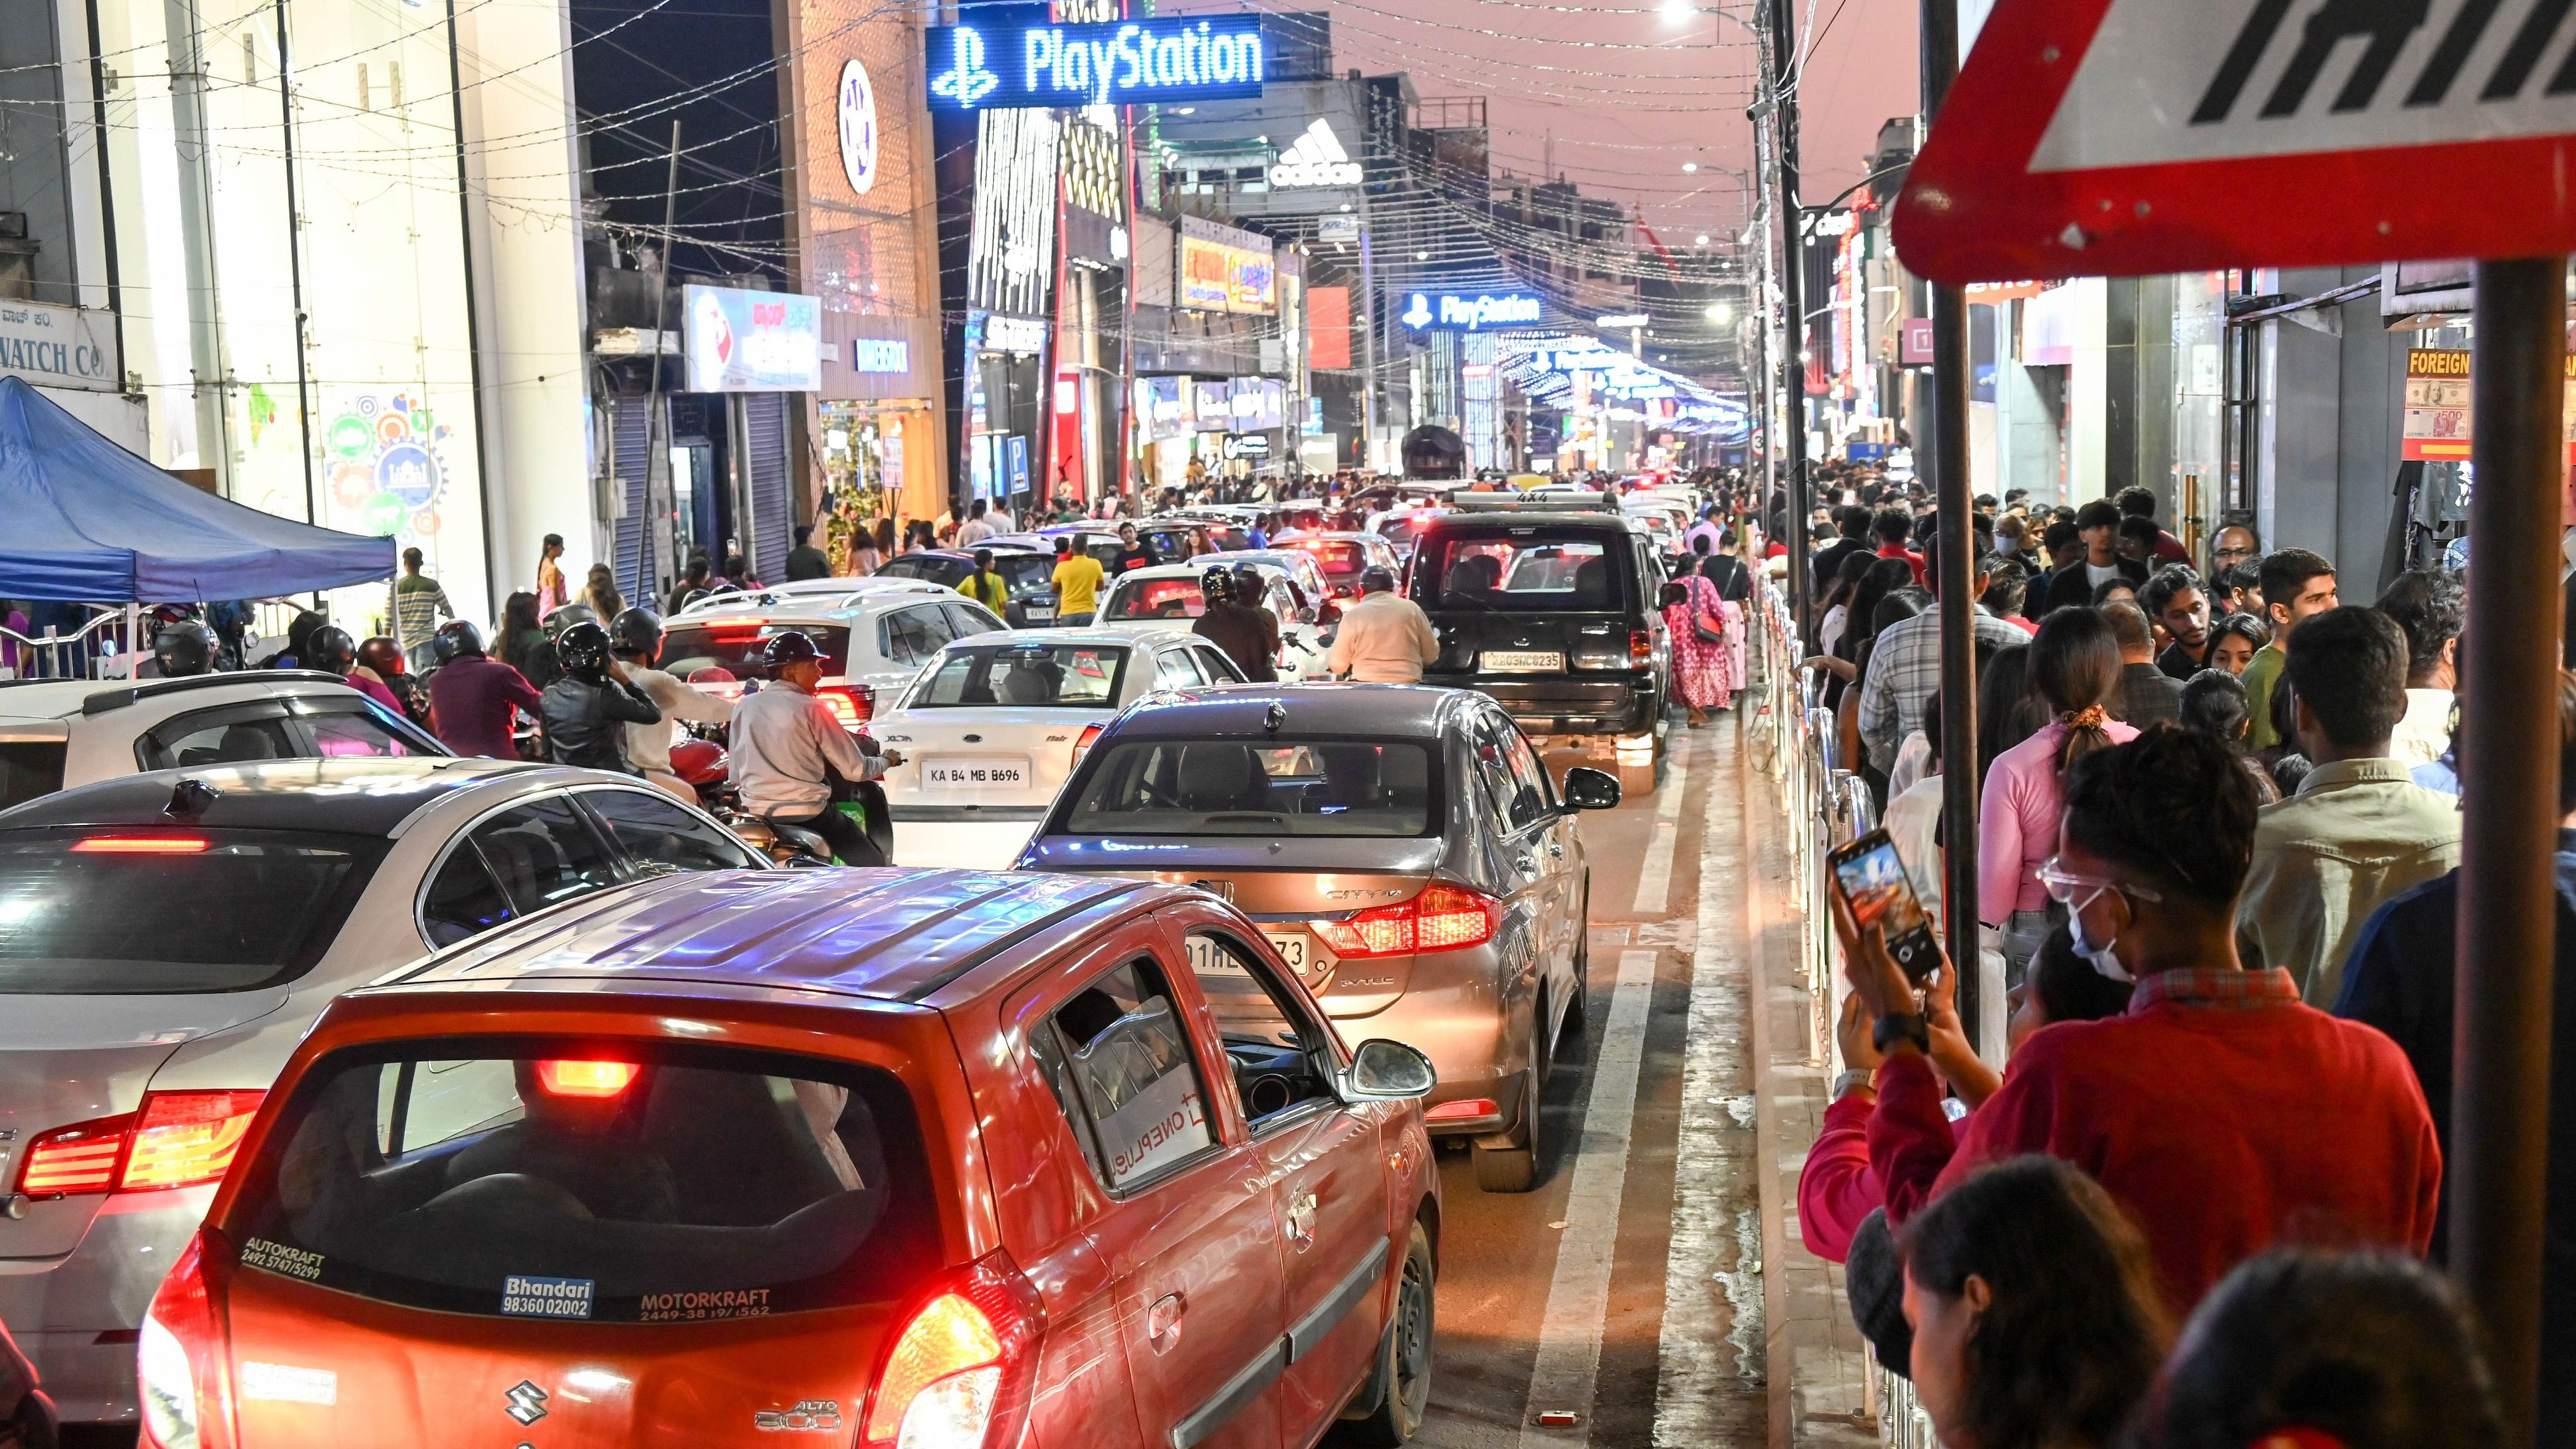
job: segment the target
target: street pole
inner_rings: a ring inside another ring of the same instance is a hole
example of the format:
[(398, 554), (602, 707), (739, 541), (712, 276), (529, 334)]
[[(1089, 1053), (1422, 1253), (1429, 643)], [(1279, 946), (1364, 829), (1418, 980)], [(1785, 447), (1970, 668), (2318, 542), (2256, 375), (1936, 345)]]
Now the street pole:
[(676, 579), (680, 568), (671, 554), (677, 531), (676, 509), (670, 485), (665, 399), (663, 392), (663, 331), (666, 320), (669, 256), (674, 235), (677, 173), (680, 151), (681, 121), (674, 117), (666, 176), (665, 223), (656, 249), (655, 308), (645, 463), (647, 508), (643, 549), (647, 556), (652, 598), (660, 598)]
[(2477, 570), (2461, 645), (2463, 712), (2459, 745), (2464, 827), (2457, 932), (2450, 1266), (2484, 1325), (2510, 1445), (2532, 1444), (2538, 1421), (2543, 1215), (2548, 1164), (2559, 720), (2562, 421), (2566, 257), (2556, 256), (2476, 264), (2472, 373), (2474, 490), (2470, 506)]
[[(1936, 535), (1939, 600), (1941, 733), (1943, 796), (1945, 947), (1959, 974), (1957, 1003), (1970, 1042), (1982, 1042), (1982, 1019), (2001, 1004), (1983, 1001), (1978, 972), (1978, 837), (1977, 756), (1973, 496), (1969, 471), (1967, 322), (1963, 288), (1935, 284), (1931, 289), (1933, 423), (1932, 455), (1939, 524)], [(1927, 131), (1958, 71), (1956, 0), (1921, 0), (1921, 85)]]
[[(1359, 193), (1360, 234), (1359, 239), (1360, 283), (1362, 299), (1363, 383), (1361, 401), (1361, 445), (1359, 465), (1364, 472), (1374, 468), (1373, 448), (1378, 426), (1378, 298), (1373, 263), (1373, 228), (1370, 215), (1369, 188), (1365, 171)], [(1368, 142), (1364, 137), (1364, 157)]]
[(1784, 523), (1789, 560), (1789, 586), (1801, 641), (1813, 639), (1806, 467), (1806, 390), (1802, 204), (1799, 175), (1797, 104), (1794, 92), (1797, 48), (1793, 0), (1771, 0), (1772, 93), (1777, 129), (1779, 217), (1783, 263), (1781, 281), (1786, 344), (1781, 362), (1789, 412), (1782, 431), (1786, 507)]

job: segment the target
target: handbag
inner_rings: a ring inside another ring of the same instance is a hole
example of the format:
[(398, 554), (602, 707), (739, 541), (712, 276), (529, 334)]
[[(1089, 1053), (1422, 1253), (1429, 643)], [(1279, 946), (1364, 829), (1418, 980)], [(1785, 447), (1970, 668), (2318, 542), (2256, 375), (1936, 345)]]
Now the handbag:
[(1695, 611), (1692, 619), (1694, 634), (1701, 642), (1712, 644), (1722, 644), (1726, 642), (1725, 622), (1722, 616), (1713, 616)]

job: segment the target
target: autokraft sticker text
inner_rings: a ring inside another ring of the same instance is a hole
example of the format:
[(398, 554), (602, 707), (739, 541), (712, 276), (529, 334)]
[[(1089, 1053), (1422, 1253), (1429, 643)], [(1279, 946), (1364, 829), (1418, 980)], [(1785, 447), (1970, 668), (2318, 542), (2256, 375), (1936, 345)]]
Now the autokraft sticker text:
[(253, 1237), (245, 1240), (240, 1256), (242, 1265), (262, 1269), (306, 1281), (316, 1281), (321, 1277), (324, 1256), (319, 1253), (292, 1247), (262, 1238)]
[(564, 1319), (586, 1319), (592, 1316), (595, 1293), (595, 1280), (506, 1274), (501, 1310), (506, 1315)]
[(755, 1411), (754, 1428), (764, 1431), (818, 1432), (836, 1430), (842, 1423), (839, 1402), (832, 1399), (805, 1399), (786, 1411), (770, 1410)]
[(639, 1301), (639, 1321), (648, 1322), (703, 1320), (764, 1316), (771, 1312), (770, 1290), (764, 1289), (660, 1293), (645, 1293)]

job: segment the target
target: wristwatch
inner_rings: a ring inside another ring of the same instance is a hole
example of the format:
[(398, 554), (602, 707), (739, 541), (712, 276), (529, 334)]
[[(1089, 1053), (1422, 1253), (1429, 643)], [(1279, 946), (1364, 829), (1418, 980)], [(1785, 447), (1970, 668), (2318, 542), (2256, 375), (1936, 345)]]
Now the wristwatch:
[(1865, 1068), (1852, 1068), (1841, 1073), (1834, 1079), (1828, 1101), (1839, 1101), (1850, 1091), (1861, 1089), (1874, 1090), (1874, 1070)]
[(1918, 1051), (1928, 1055), (1929, 1049), (1928, 1025), (1923, 1015), (1912, 1013), (1889, 1013), (1878, 1016), (1873, 1026), (1872, 1041), (1877, 1050), (1886, 1055), (1898, 1041), (1910, 1041)]

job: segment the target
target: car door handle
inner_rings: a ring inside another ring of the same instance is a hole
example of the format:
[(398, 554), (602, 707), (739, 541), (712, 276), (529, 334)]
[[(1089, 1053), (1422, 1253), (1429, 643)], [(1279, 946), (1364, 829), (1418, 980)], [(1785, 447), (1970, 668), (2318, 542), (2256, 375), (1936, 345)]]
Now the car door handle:
[(1167, 1352), (1178, 1342), (1181, 1321), (1185, 1308), (1185, 1301), (1179, 1293), (1165, 1295), (1150, 1306), (1147, 1318), (1148, 1339), (1158, 1353)]

